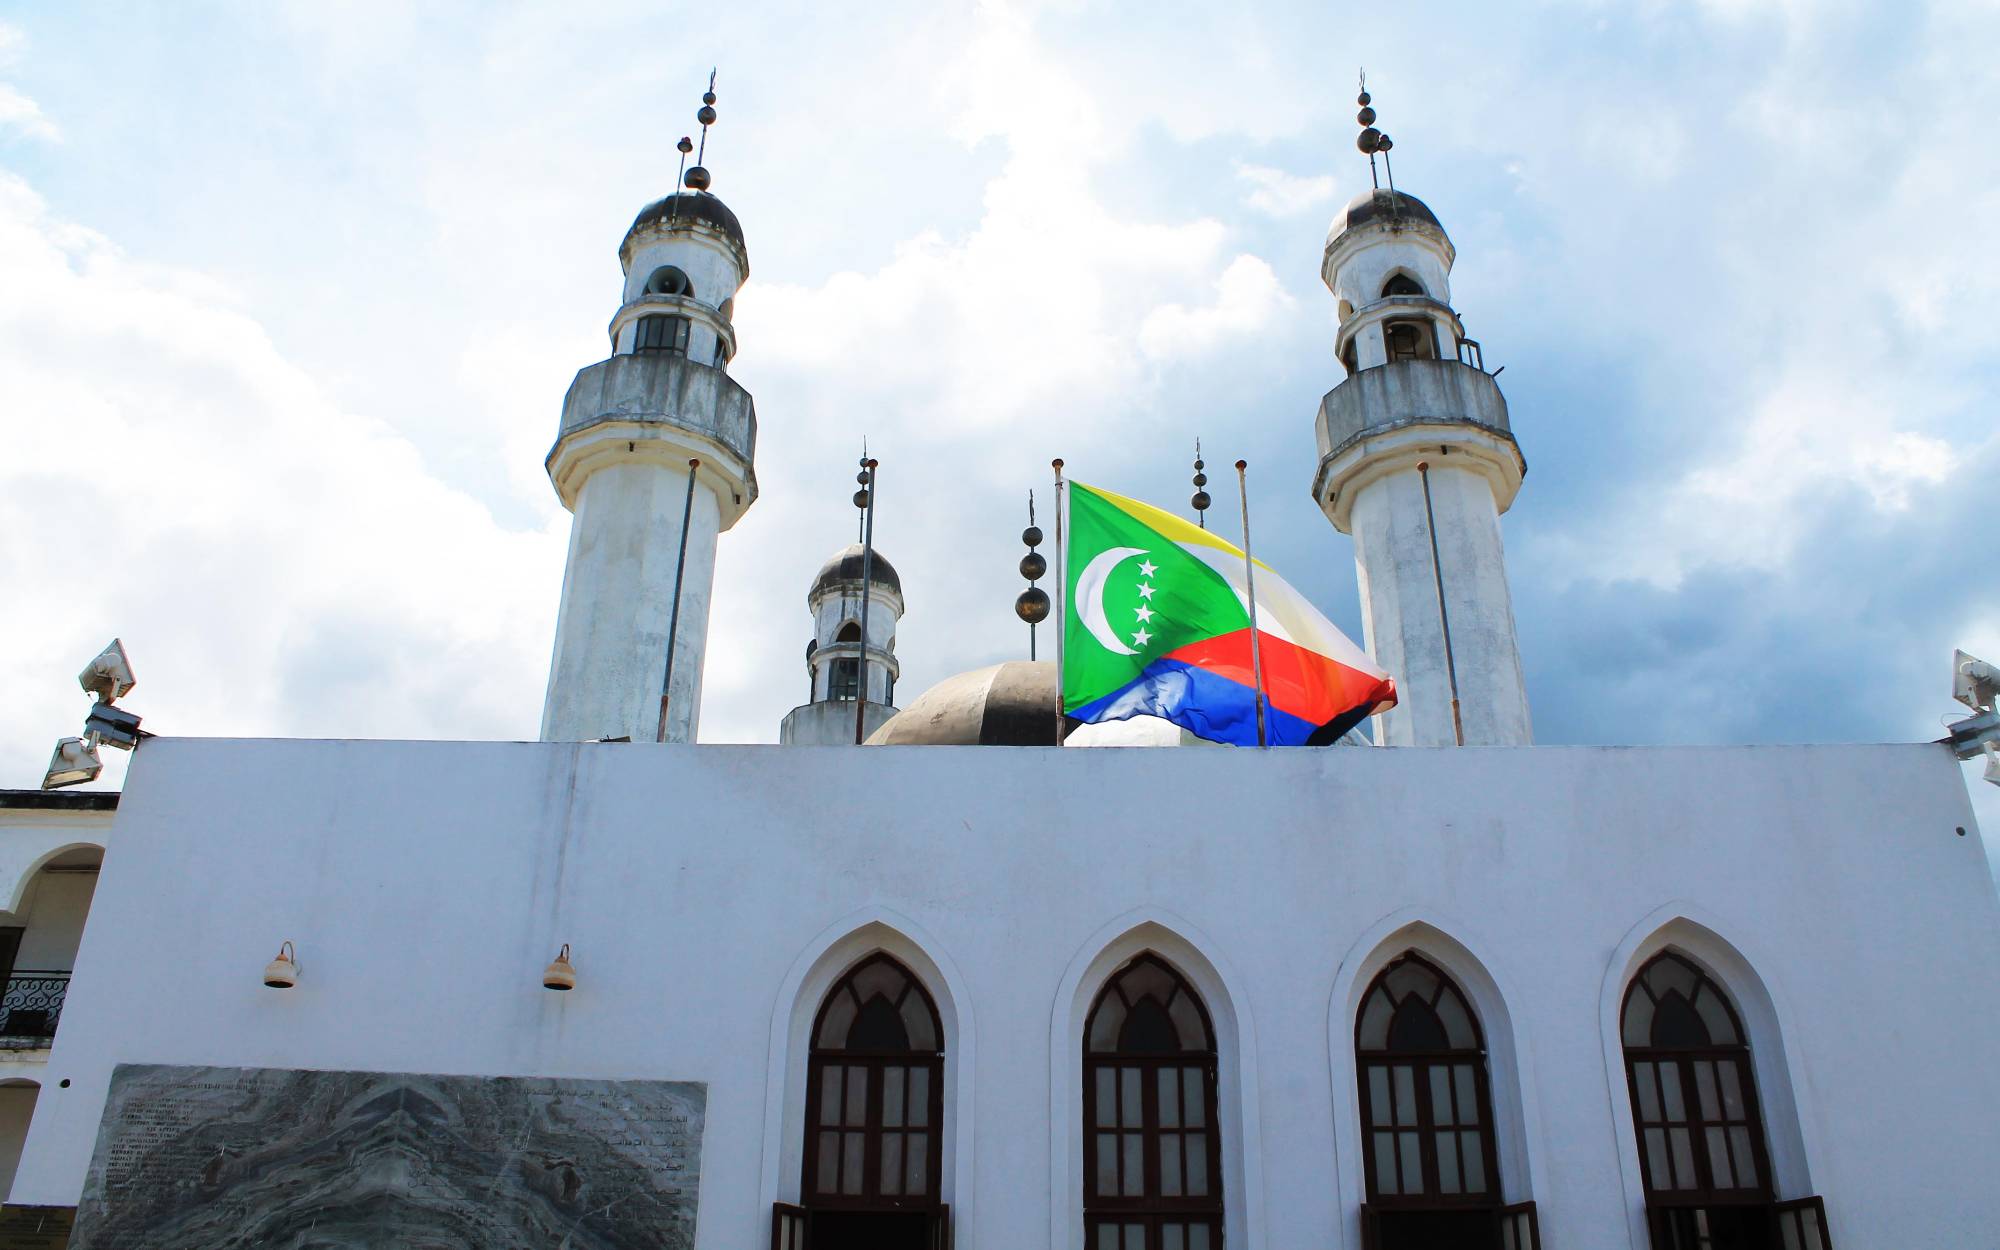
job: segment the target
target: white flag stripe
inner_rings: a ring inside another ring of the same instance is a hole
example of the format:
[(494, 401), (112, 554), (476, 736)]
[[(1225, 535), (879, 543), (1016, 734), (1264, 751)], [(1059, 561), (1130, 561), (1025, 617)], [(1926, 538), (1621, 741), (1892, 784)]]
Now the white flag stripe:
[[(1382, 679), (1388, 676), (1307, 599), (1260, 561), (1266, 573), (1257, 583), (1258, 631), (1323, 655), (1344, 666)], [(1248, 613), (1249, 605), (1242, 555), (1210, 546), (1184, 543), (1180, 547), (1224, 578)]]

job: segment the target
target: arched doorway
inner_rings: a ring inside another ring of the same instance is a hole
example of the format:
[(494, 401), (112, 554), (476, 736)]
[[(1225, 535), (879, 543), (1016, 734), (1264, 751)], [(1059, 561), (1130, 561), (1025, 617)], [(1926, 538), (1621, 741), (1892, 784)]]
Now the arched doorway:
[(1145, 953), (1127, 963), (1107, 981), (1087, 1016), (1083, 1053), (1084, 1205), (1087, 1250), (1221, 1250), (1224, 1222), (1220, 1136), (1217, 1123), (1217, 1055), (1215, 1037), (1206, 1006), (1186, 979), (1156, 955)]
[(1645, 964), (1628, 985), (1621, 1013), (1621, 1034), (1645, 1188), (1649, 1230), (1655, 1250), (1762, 1250), (1779, 1245), (1766, 1140), (1756, 1091), (1751, 1053), (1739, 1014), (1722, 987), (1688, 958), (1665, 950)]
[(1481, 1248), (1532, 1244), (1532, 1213), (1519, 1208), (1504, 1212), (1485, 1039), (1477, 1015), (1466, 996), (1447, 974), (1415, 952), (1406, 952), (1383, 968), (1363, 995), (1354, 1030), (1367, 1198), (1363, 1213), (1365, 1243), (1375, 1250), (1426, 1250), (1438, 1246)]
[(941, 1199), (944, 1035), (937, 1010), (928, 992), (902, 964), (883, 952), (863, 960), (832, 986), (814, 1022), (809, 1063), (801, 1207), (811, 1250), (929, 1250), (941, 1243), (947, 1218)]

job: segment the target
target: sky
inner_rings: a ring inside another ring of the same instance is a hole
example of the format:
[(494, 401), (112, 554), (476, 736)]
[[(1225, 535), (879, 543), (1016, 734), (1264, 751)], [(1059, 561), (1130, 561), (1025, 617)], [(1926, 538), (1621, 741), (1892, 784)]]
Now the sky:
[[(885, 3), (866, 6), (212, 2), (144, 6), (0, 4), (0, 785), (31, 786), (88, 707), (73, 675), (116, 634), (141, 679), (126, 703), (161, 734), (532, 739), (544, 694), (569, 523), (541, 467), (573, 372), (602, 358), (621, 288), (616, 249), (637, 209), (668, 190), (710, 67), (720, 68), (707, 165), (749, 239), (733, 376), (756, 396), (760, 500), (720, 542), (702, 714), (704, 741), (768, 742), (805, 689), (806, 586), (854, 525), (852, 472), (863, 438), (882, 463), (876, 538), (904, 581), (902, 701), (948, 674), (1027, 653), (1012, 608), (1028, 492), (1046, 504), (1052, 456), (1079, 478), (1184, 511), (1196, 438), (1213, 468), (1247, 459), (1257, 552), (1359, 639), (1353, 552), (1310, 499), (1317, 402), (1337, 381), (1334, 304), (1318, 277), (1327, 221), (1369, 178), (1352, 136), (1356, 69), (1365, 65), (1401, 185), (1435, 210), (1458, 248), (1452, 298), (1501, 380), (1530, 473), (1502, 527), (1538, 743), (1924, 742), (1943, 735), (1954, 647), (2000, 660), (1992, 501), (2000, 473), (2000, 237), (1999, 8), (1990, 0), (1885, 5), (1807, 0), (1553, 0), (1520, 4)], [(2000, 790), (1967, 773), (1985, 827), (2000, 830)], [(1235, 484), (1212, 472), (1220, 524), (1235, 510)]]

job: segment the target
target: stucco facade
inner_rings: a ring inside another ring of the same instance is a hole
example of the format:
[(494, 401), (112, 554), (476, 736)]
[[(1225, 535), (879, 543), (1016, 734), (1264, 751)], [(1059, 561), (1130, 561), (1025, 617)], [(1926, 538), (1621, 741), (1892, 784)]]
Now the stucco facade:
[[(843, 970), (876, 949), (897, 955), (934, 996), (946, 1030), (944, 1196), (961, 1248), (1081, 1247), (1081, 1043), (1084, 1013), (1107, 976), (1135, 953), (1157, 951), (1197, 988), (1216, 1024), (1227, 1244), (1254, 1249), (1358, 1245), (1361, 1177), (1354, 1016), (1373, 971), (1404, 950), (1419, 949), (1461, 984), (1485, 1028), (1504, 1196), (1536, 1201), (1549, 1250), (1644, 1246), (1643, 1196), (1615, 1018), (1627, 979), (1657, 949), (1680, 949), (1725, 986), (1748, 1028), (1779, 1197), (1823, 1194), (1839, 1246), (1976, 1247), (2000, 1227), (2000, 1192), (1977, 1183), (2000, 1080), (1979, 1058), (2000, 1026), (2000, 1004), (1976, 991), (2000, 964), (2000, 913), (1956, 765), (1943, 746), (1725, 748), (1207, 751), (156, 740), (136, 757), (12, 1202), (76, 1203), (113, 1064), (141, 1062), (695, 1080), (709, 1085), (698, 1244), (717, 1249), (768, 1244), (771, 1204), (800, 1194), (806, 1033), (821, 996)], [(258, 971), (284, 939), (296, 942), (303, 973), (296, 991), (266, 990)], [(538, 971), (569, 942), (580, 982), (569, 995), (542, 990)]]

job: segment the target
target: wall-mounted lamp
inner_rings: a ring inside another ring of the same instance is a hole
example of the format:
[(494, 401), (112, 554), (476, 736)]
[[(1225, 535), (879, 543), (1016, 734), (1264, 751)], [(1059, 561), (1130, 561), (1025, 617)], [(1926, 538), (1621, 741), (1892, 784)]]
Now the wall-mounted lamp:
[(293, 943), (288, 940), (283, 942), (277, 955), (267, 966), (263, 975), (263, 985), (272, 988), (289, 989), (296, 985), (300, 972)]
[(102, 771), (103, 765), (94, 740), (74, 737), (59, 740), (41, 787), (46, 790), (86, 783), (95, 780)]
[(576, 981), (576, 972), (570, 961), (570, 945), (564, 944), (556, 958), (545, 969), (542, 982), (544, 988), (557, 991), (568, 991), (574, 988)]

